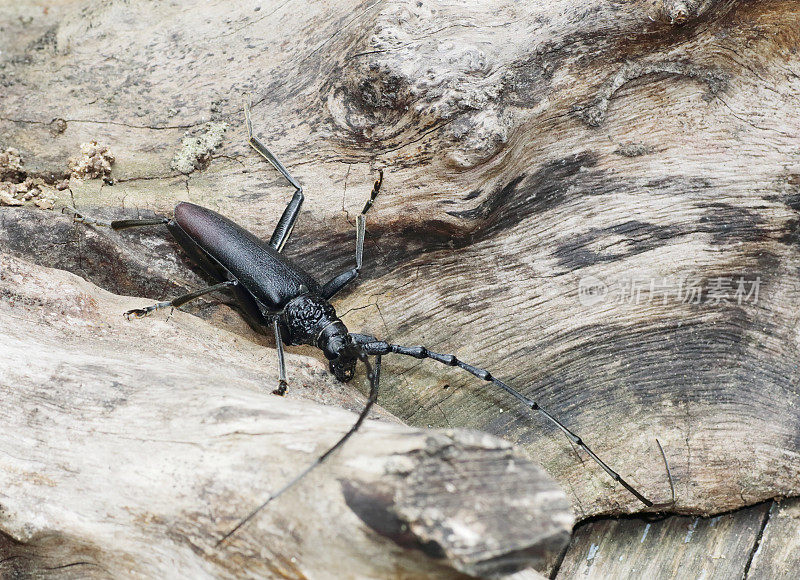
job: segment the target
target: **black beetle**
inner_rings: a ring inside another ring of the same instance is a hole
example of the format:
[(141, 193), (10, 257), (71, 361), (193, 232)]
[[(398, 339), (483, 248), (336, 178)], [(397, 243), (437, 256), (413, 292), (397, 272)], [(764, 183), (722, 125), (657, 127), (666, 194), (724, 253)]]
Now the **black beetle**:
[[(493, 376), (489, 371), (464, 363), (453, 355), (435, 353), (422, 346), (409, 347), (388, 343), (369, 335), (350, 333), (328, 300), (358, 276), (361, 269), (366, 215), (379, 193), (383, 180), (382, 169), (369, 198), (357, 219), (355, 267), (340, 274), (323, 284), (282, 254), (282, 249), (290, 236), (304, 199), (302, 188), (283, 165), (253, 133), (249, 112), (247, 107), (245, 111), (250, 145), (276, 168), (295, 188), (295, 193), (283, 213), (269, 241), (265, 242), (220, 214), (194, 204), (183, 202), (176, 206), (173, 219), (164, 218), (105, 221), (85, 217), (75, 211), (74, 220), (117, 230), (141, 226), (164, 225), (196, 264), (218, 284), (164, 302), (126, 312), (125, 317), (141, 317), (161, 308), (176, 307), (205, 294), (226, 289), (233, 291), (251, 325), (273, 326), (279, 362), (279, 384), (274, 394), (285, 394), (287, 386), (282, 344), (311, 345), (322, 350), (329, 361), (330, 370), (339, 381), (347, 382), (353, 378), (357, 361), (361, 360), (366, 364), (370, 383), (370, 394), (367, 404), (350, 430), (312, 464), (255, 509), (220, 540), (224, 541), (269, 503), (288, 489), (340, 447), (361, 425), (377, 398), (381, 356), (390, 353), (430, 359), (449, 366), (456, 366), (505, 391), (531, 410), (540, 412), (595, 461), (614, 479), (648, 507), (654, 504), (624, 480), (595, 454), (581, 439), (534, 401)], [(368, 360), (369, 356), (376, 356), (374, 369)]]

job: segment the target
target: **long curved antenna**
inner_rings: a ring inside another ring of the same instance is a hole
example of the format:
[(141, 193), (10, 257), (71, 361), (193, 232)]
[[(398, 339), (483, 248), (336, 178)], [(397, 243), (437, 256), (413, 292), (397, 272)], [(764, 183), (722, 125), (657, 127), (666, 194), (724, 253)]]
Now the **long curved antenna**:
[(435, 353), (422, 346), (407, 347), (381, 341), (369, 335), (351, 334), (356, 343), (360, 345), (364, 354), (377, 355), (395, 353), (420, 359), (427, 358), (449, 366), (456, 366), (485, 381), (492, 383), (514, 397), (524, 405), (534, 411), (538, 411), (555, 425), (576, 445), (582, 449), (613, 479), (625, 488), (647, 507), (652, 507), (653, 503), (627, 482), (596, 455), (581, 439), (535, 401), (492, 376), (489, 371), (464, 363), (453, 355)]
[(216, 543), (216, 548), (233, 535), (271, 502), (279, 497), (300, 481), (311, 471), (319, 466), (348, 440), (360, 427), (366, 418), (370, 410), (377, 400), (380, 375), (381, 358), (379, 354), (376, 357), (374, 371), (365, 355), (359, 356), (367, 368), (367, 375), (370, 381), (370, 390), (368, 400), (353, 426), (333, 445), (321, 455), (310, 465), (278, 490), (272, 494), (261, 504), (240, 521)]
[(675, 490), (670, 468), (663, 448), (659, 440), (655, 439), (663, 460), (668, 479), (671, 492), (671, 500), (668, 502), (658, 503), (653, 506), (657, 508), (665, 508), (672, 507), (676, 504), (675, 495)]

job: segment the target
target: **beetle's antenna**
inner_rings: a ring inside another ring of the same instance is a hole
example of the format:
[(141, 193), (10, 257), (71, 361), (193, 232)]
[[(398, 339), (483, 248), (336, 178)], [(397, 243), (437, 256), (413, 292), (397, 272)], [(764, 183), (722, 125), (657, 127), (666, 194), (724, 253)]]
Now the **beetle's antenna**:
[(409, 356), (419, 359), (428, 358), (449, 366), (457, 366), (473, 375), (498, 387), (514, 397), (524, 405), (534, 411), (538, 411), (561, 430), (573, 443), (582, 449), (613, 479), (625, 488), (647, 507), (652, 507), (653, 503), (628, 483), (595, 454), (581, 439), (535, 401), (492, 376), (489, 371), (467, 364), (450, 354), (440, 354), (433, 352), (422, 346), (407, 347), (378, 340), (372, 336), (357, 334), (351, 334), (356, 343), (360, 344), (364, 353), (375, 355), (393, 353)]
[(360, 427), (366, 418), (369, 412), (377, 400), (379, 385), (381, 362), (381, 355), (376, 355), (374, 370), (365, 354), (359, 354), (359, 358), (363, 361), (367, 369), (367, 373), (370, 383), (370, 389), (367, 402), (353, 425), (341, 438), (310, 465), (278, 490), (272, 494), (261, 504), (240, 521), (216, 543), (217, 547), (227, 540), (269, 504), (295, 485), (314, 469), (319, 466), (348, 440)]
[(656, 437), (656, 442), (660, 451), (663, 460), (667, 475), (670, 487), (671, 493), (671, 501), (669, 502), (655, 504), (654, 507), (658, 508), (671, 507), (675, 505), (675, 491), (674, 484), (669, 465), (666, 455), (660, 442)]

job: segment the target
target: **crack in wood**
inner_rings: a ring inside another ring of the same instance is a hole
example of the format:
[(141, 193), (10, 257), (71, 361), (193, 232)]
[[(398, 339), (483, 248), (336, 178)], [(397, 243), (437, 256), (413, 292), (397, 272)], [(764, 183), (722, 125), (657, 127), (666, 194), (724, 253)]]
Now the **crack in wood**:
[(747, 561), (742, 574), (742, 579), (745, 580), (749, 577), (749, 572), (755, 556), (759, 550), (764, 533), (770, 520), (770, 518), (776, 505), (775, 501), (771, 501), (770, 509), (766, 510), (762, 518), (760, 528), (751, 548)]

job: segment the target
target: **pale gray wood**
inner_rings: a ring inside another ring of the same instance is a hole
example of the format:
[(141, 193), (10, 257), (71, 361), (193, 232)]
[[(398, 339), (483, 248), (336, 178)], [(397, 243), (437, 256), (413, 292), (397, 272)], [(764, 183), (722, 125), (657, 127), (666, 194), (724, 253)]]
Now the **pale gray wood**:
[(286, 359), (292, 400), (272, 395), (277, 375), (275, 351), (219, 329), (183, 312), (160, 312), (141, 320), (126, 321), (121, 313), (148, 300), (113, 295), (66, 271), (43, 268), (0, 252), (0, 500), (0, 575), (12, 577), (134, 577), (227, 578), (242, 577), (377, 578), (390, 576), (460, 578), (465, 574), (493, 577), (533, 565), (540, 566), (567, 542), (574, 519), (565, 495), (543, 471), (506, 442), (484, 433), (457, 430), (437, 431), (408, 428), (392, 420), (371, 421), (324, 465), (265, 509), (221, 547), (216, 542), (254, 507), (313, 461), (355, 422), (353, 413), (300, 399), (313, 386), (317, 400), (341, 403), (342, 389), (315, 358), (289, 353)]
[(769, 512), (769, 518), (761, 536), (759, 546), (755, 552), (746, 578), (756, 580), (779, 580), (796, 578), (800, 565), (800, 500), (795, 498), (773, 503)]
[[(286, 251), (322, 278), (353, 266), (353, 217), (363, 204), (379, 166), (386, 169), (384, 189), (368, 219), (362, 282), (337, 304), (351, 328), (457, 355), (516, 385), (559, 416), (616, 469), (656, 501), (669, 501), (669, 486), (655, 439), (663, 443), (676, 485), (676, 511), (710, 514), (774, 497), (800, 494), (796, 444), (800, 346), (797, 328), (800, 173), (800, 8), (796, 2), (671, 1), (423, 2), (417, 0), (211, 3), (73, 2), (50, 7), (5, 1), (0, 142), (18, 147), (31, 174), (61, 178), (83, 142), (107, 143), (115, 157), (112, 187), (92, 179), (53, 194), (59, 204), (169, 213), (177, 200), (187, 199), (223, 212), (266, 239), (291, 193), (278, 174), (248, 150), (242, 112), (244, 93), (252, 95), (255, 129), (306, 188), (306, 205)], [(466, 377), (417, 361), (386, 360), (387, 407), (411, 424), (478, 427), (518, 442), (567, 487), (579, 515), (636, 511), (642, 506), (569, 445), (559, 433)], [(168, 254), (155, 247), (145, 256), (109, 249), (124, 235), (83, 247), (64, 223), (49, 217), (3, 247), (49, 265), (58, 260), (107, 288), (142, 286), (127, 293), (162, 298), (190, 276), (177, 265), (154, 283), (148, 280)], [(639, 303), (607, 301), (583, 305), (577, 297), (581, 280), (599, 278), (612, 290), (631, 280), (700, 278), (707, 290), (713, 279), (741, 275), (762, 280), (758, 302), (695, 305), (645, 292)], [(227, 124), (222, 146), (198, 156), (198, 169), (186, 175), (172, 168), (187, 131), (199, 138), (219, 129)]]
[(584, 578), (601, 579), (636, 578), (696, 578), (724, 580), (743, 577), (755, 549), (770, 507), (769, 502), (743, 510), (711, 518), (674, 516), (663, 520), (648, 522), (640, 519), (602, 520), (579, 526), (556, 576), (560, 580)]
[(532, 569), (527, 569), (506, 577), (504, 580), (542, 580), (548, 577), (545, 576)]

